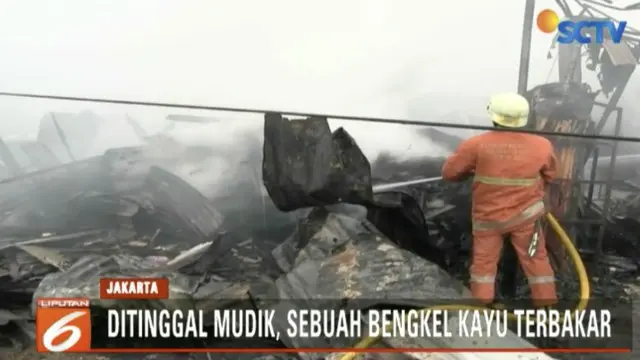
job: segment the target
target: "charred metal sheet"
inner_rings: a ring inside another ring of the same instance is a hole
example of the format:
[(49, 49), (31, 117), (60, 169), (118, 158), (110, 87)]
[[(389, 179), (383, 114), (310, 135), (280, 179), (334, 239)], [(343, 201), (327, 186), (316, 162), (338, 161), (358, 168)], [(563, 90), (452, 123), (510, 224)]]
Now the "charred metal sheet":
[[(275, 280), (282, 302), (271, 306), (276, 309), (299, 303), (301, 307), (325, 307), (329, 309), (348, 308), (364, 309), (372, 306), (391, 305), (426, 306), (458, 299), (462, 301), (472, 302), (469, 292), (463, 285), (435, 264), (425, 260), (411, 252), (399, 248), (362, 217), (353, 217), (355, 212), (330, 212), (317, 209), (306, 218), (300, 221), (297, 232), (274, 252), (274, 256), (287, 273)], [(275, 320), (285, 338), (283, 342), (289, 347), (316, 347), (320, 348), (350, 346), (358, 339), (346, 338), (288, 338), (283, 331), (286, 327), (285, 318)], [(463, 347), (464, 339), (452, 339), (446, 344), (434, 339), (413, 339), (413, 347)], [(490, 345), (503, 346), (505, 342), (511, 346), (528, 347), (532, 345), (510, 333), (508, 338), (499, 340), (481, 339)], [(299, 354), (303, 359), (315, 359), (328, 354)], [(387, 346), (403, 347), (401, 339), (389, 342)]]
[[(0, 245), (0, 289), (4, 306), (19, 307), (27, 306), (34, 294), (48, 293), (48, 281), (53, 281), (52, 288), (58, 287), (68, 293), (83, 293), (81, 277), (102, 276), (107, 273), (126, 273), (134, 276), (135, 271), (141, 274), (157, 271), (182, 252), (202, 242), (213, 243), (222, 221), (220, 214), (211, 207), (208, 200), (190, 185), (167, 171), (151, 166), (137, 173), (122, 171), (117, 178), (119, 185), (126, 184), (130, 186), (114, 186), (113, 177), (109, 176), (110, 163), (103, 157), (96, 157), (17, 177), (0, 182), (0, 230), (4, 235)], [(92, 257), (101, 267), (92, 274), (80, 274), (79, 269), (91, 263)], [(142, 268), (130, 267), (125, 261), (132, 256)], [(95, 260), (105, 254), (119, 254), (107, 261)], [(167, 267), (168, 277), (176, 272)], [(195, 260), (185, 259), (182, 263), (186, 265)], [(199, 280), (189, 286), (196, 286)]]
[(105, 188), (109, 186), (109, 181), (102, 174), (99, 159), (93, 158), (40, 171), (5, 180), (0, 182), (0, 225), (4, 234), (17, 233), (35, 234), (45, 232), (53, 232), (62, 231), (61, 227), (71, 218), (65, 212), (64, 204), (73, 198), (84, 193), (93, 191), (104, 192)]
[[(385, 235), (392, 238), (402, 248), (410, 249), (438, 262), (446, 261), (452, 256), (443, 256), (434, 246), (439, 245), (451, 252), (453, 248), (445, 245), (440, 236), (430, 236), (424, 212), (430, 206), (430, 210), (434, 209), (434, 200), (444, 198), (442, 182), (409, 186), (397, 191), (373, 194), (370, 177), (384, 183), (411, 179), (412, 175), (423, 179), (430, 172), (439, 177), (443, 159), (422, 159), (400, 164), (389, 156), (383, 156), (375, 160), (372, 177), (369, 164), (356, 144), (347, 133), (340, 129), (332, 134), (325, 118), (311, 118), (303, 121), (286, 119), (277, 114), (265, 115), (265, 135), (263, 169), (263, 180), (271, 198), (279, 209), (287, 211), (313, 206), (328, 206), (337, 202), (367, 206), (367, 219)], [(380, 179), (379, 174), (392, 175), (392, 179)], [(456, 189), (452, 198), (459, 198), (460, 191)], [(452, 204), (442, 201), (441, 208)], [(336, 139), (340, 140), (341, 145), (336, 145)]]
[[(147, 166), (144, 171), (139, 167), (134, 167), (139, 172), (114, 170), (113, 163), (100, 157), (67, 164), (55, 168), (15, 178), (10, 181), (0, 182), (0, 223), (5, 234), (37, 234), (45, 232), (59, 233), (67, 231), (71, 228), (79, 229), (103, 226), (104, 218), (99, 215), (109, 214), (124, 220), (138, 216), (143, 219), (145, 214), (155, 218), (166, 223), (162, 227), (165, 233), (181, 232), (184, 237), (196, 242), (211, 235), (220, 227), (221, 215), (210, 206), (207, 199), (191, 186), (174, 175), (157, 167)], [(140, 206), (147, 212), (140, 214)], [(147, 230), (153, 234), (157, 228)], [(118, 191), (125, 191), (120, 194), (114, 194)]]
[[(170, 283), (169, 294), (171, 299), (182, 298), (189, 298), (197, 284), (196, 280), (177, 273), (156, 268), (153, 264), (139, 257), (122, 254), (113, 256), (95, 255), (83, 257), (65, 271), (48, 274), (39, 284), (33, 295), (34, 300), (39, 297), (84, 297), (94, 299), (99, 299), (99, 279), (106, 277), (168, 277)], [(146, 304), (153, 308), (169, 308), (173, 302), (165, 301), (150, 301)], [(110, 305), (118, 304), (117, 301)], [(122, 305), (127, 305), (121, 302)]]
[(7, 274), (0, 279), (0, 288), (4, 295), (4, 307), (18, 307), (26, 305), (24, 296), (30, 296), (33, 292), (42, 278), (48, 274), (59, 270), (55, 266), (43, 262), (39, 259), (24, 251), (17, 250), (13, 251), (3, 251), (2, 256), (2, 267), (6, 270)]
[(275, 206), (282, 211), (290, 211), (302, 208), (333, 204), (342, 202), (360, 204), (370, 201), (372, 197), (370, 164), (354, 140), (345, 130), (341, 128), (332, 133), (326, 118), (314, 117), (302, 120), (290, 120), (279, 114), (265, 114), (264, 132), (262, 180)]
[(116, 235), (115, 231), (102, 230), (81, 232), (62, 236), (49, 236), (33, 239), (19, 239), (7, 240), (0, 248), (0, 291), (3, 295), (3, 306), (13, 308), (28, 307), (31, 300), (26, 298), (31, 297), (40, 282), (46, 275), (57, 272), (64, 271), (80, 259), (88, 255), (94, 254), (115, 253), (122, 252), (122, 243), (127, 243), (127, 239)]
[[(218, 233), (207, 247), (203, 244), (189, 255), (180, 254), (181, 258), (188, 257), (192, 259), (189, 265), (180, 267), (180, 272), (187, 274), (214, 274), (231, 281), (244, 281), (274, 274), (274, 270), (278, 267), (272, 260), (270, 253), (273, 247), (251, 237), (242, 236), (237, 233)], [(182, 265), (185, 260), (179, 260)]]
[[(430, 298), (448, 298), (459, 297), (465, 291), (464, 286), (449, 278), (443, 270), (406, 250), (400, 249), (391, 242), (369, 222), (363, 218), (355, 218), (345, 214), (317, 209), (299, 223), (297, 232), (273, 252), (276, 260), (291, 271), (278, 279), (279, 288), (287, 298), (294, 298), (298, 295), (305, 295), (315, 299), (354, 299), (358, 298), (381, 299), (391, 296), (397, 298), (411, 299)], [(303, 278), (307, 279), (305, 288), (312, 293), (303, 294), (301, 287), (293, 286), (292, 280)], [(307, 267), (311, 262), (316, 265)]]
[[(437, 181), (403, 187), (395, 190), (409, 200), (405, 200), (405, 206), (398, 207), (384, 216), (387, 220), (390, 216), (399, 217), (398, 213), (417, 212), (409, 203), (414, 200), (422, 212), (422, 216), (425, 220), (426, 228), (419, 229), (415, 227), (418, 223), (413, 220), (416, 216), (405, 217), (404, 223), (409, 222), (415, 224), (408, 233), (412, 234), (428, 232), (427, 236), (421, 235), (419, 240), (404, 240), (407, 236), (398, 237), (388, 231), (389, 226), (378, 220), (372, 222), (390, 238), (399, 243), (413, 243), (410, 249), (424, 257), (441, 265), (448, 269), (470, 245), (466, 235), (470, 233), (471, 188), (470, 182), (455, 183), (443, 181)], [(440, 158), (425, 158), (400, 161), (390, 156), (381, 156), (373, 164), (374, 177), (377, 182), (393, 183), (405, 179), (413, 179), (439, 175), (444, 159)], [(371, 216), (381, 210), (376, 210), (381, 203), (368, 206)], [(395, 228), (402, 233), (406, 230)]]
[(37, 259), (42, 263), (52, 266), (59, 270), (63, 270), (67, 268), (70, 264), (68, 259), (62, 254), (58, 251), (39, 246), (33, 245), (17, 245), (16, 247), (21, 250)]
[[(443, 241), (442, 236), (438, 236), (439, 229), (438, 225), (429, 222), (417, 200), (409, 194), (401, 192), (387, 192), (374, 195), (374, 204), (367, 207), (367, 219), (381, 232), (387, 237), (393, 240), (400, 248), (412, 251), (416, 254), (445, 268), (453, 253), (452, 242)], [(433, 205), (425, 209), (435, 209), (439, 207), (441, 211), (439, 216), (456, 207), (450, 204), (446, 209), (447, 204), (441, 202), (436, 205), (432, 200)]]
[(222, 219), (221, 215), (211, 206), (206, 198), (186, 182), (174, 175), (157, 167), (151, 167), (139, 194), (126, 197), (136, 201), (142, 206), (145, 212), (136, 214), (141, 222), (147, 222), (146, 226), (157, 227), (153, 231), (161, 229), (160, 237), (171, 233), (175, 242), (181, 239), (191, 242), (200, 242), (213, 236), (220, 227)]

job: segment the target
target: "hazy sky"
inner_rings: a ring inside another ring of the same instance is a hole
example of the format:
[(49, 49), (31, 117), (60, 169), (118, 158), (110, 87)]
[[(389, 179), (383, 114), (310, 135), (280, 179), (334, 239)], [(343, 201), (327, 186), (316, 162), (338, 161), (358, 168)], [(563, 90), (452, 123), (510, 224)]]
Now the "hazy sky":
[[(233, 106), (259, 107), (382, 116), (405, 117), (408, 100), (425, 95), (432, 96), (436, 105), (454, 110), (464, 108), (465, 98), (486, 99), (493, 93), (516, 90), (524, 1), (488, 0), (429, 1), (421, 0), (335, 0), (313, 1), (287, 0), (181, 0), (0, 0), (0, 91), (28, 92)], [(121, 115), (125, 112), (144, 118), (159, 116), (149, 110), (115, 107), (108, 108), (52, 101), (0, 99), (2, 132), (32, 132), (45, 111), (92, 109)], [(554, 78), (547, 55), (552, 36), (534, 31), (531, 72), (531, 86)], [(538, 0), (538, 10), (555, 7), (553, 0)]]

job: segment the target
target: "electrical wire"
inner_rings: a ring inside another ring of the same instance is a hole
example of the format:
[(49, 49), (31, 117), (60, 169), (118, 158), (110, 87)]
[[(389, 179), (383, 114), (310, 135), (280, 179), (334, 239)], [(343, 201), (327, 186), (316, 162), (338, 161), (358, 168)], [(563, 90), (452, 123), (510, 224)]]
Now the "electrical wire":
[(618, 141), (632, 142), (636, 143), (640, 142), (640, 137), (625, 137), (609, 135), (603, 135), (572, 133), (562, 133), (519, 128), (515, 129), (498, 128), (490, 126), (483, 126), (466, 124), (442, 123), (401, 119), (388, 119), (371, 117), (328, 114), (311, 113), (296, 111), (264, 109), (212, 106), (185, 104), (158, 102), (125, 100), (81, 97), (46, 95), (22, 93), (0, 92), (0, 96), (26, 98), (31, 98), (57, 100), (84, 102), (107, 103), (111, 104), (174, 108), (200, 110), (215, 111), (225, 111), (229, 112), (261, 114), (268, 113), (278, 113), (291, 116), (310, 117), (320, 117), (330, 119), (335, 119), (349, 121), (360, 121), (378, 123), (396, 124), (416, 126), (448, 128), (473, 130), (492, 131), (503, 131), (534, 134), (544, 136), (549, 136), (597, 140)]

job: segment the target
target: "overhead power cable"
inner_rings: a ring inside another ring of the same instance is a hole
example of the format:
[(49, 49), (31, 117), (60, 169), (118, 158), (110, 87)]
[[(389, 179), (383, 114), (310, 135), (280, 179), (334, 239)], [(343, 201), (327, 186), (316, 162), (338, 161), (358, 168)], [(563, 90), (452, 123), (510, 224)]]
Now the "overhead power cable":
[(45, 99), (84, 102), (104, 103), (126, 105), (188, 109), (196, 110), (219, 111), (260, 114), (271, 113), (277, 113), (290, 116), (309, 117), (322, 117), (330, 119), (404, 125), (430, 127), (434, 127), (458, 129), (492, 131), (505, 131), (534, 134), (544, 136), (550, 136), (599, 140), (634, 142), (640, 142), (640, 137), (624, 137), (609, 135), (605, 135), (570, 133), (566, 133), (546, 131), (540, 131), (529, 129), (505, 129), (488, 126), (471, 125), (469, 124), (443, 123), (401, 119), (390, 119), (370, 117), (329, 114), (312, 113), (296, 111), (265, 109), (243, 108), (199, 105), (126, 100), (80, 97), (47, 95), (22, 93), (0, 92), (0, 96)]

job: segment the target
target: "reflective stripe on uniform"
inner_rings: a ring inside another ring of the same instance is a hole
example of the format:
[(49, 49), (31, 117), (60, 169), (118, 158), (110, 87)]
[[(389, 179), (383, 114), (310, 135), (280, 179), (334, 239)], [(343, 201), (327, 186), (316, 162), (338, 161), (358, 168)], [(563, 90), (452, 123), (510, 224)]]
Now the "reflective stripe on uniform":
[(471, 282), (482, 283), (489, 283), (493, 284), (495, 281), (495, 276), (493, 275), (477, 275), (471, 274), (470, 276), (470, 280)]
[(521, 187), (531, 186), (537, 184), (541, 177), (531, 178), (505, 178), (484, 176), (476, 175), (473, 179), (474, 182), (479, 182), (485, 184), (491, 185), (514, 186), (523, 186)]
[(555, 281), (555, 277), (553, 276), (533, 276), (527, 278), (530, 285), (537, 284), (543, 284), (554, 283)]
[(537, 215), (544, 210), (544, 203), (541, 199), (541, 201), (536, 202), (524, 210), (524, 211), (508, 220), (502, 221), (480, 221), (474, 220), (472, 226), (473, 230), (489, 230), (502, 229), (519, 224)]

